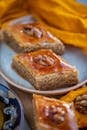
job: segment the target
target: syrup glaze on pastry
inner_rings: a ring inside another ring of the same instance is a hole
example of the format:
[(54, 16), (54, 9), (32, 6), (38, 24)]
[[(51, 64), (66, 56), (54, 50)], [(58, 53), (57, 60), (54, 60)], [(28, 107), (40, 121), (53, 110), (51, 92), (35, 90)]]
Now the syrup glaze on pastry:
[(17, 52), (19, 53), (22, 52), (30, 52), (41, 49), (51, 49), (56, 53), (60, 55), (62, 55), (64, 53), (64, 49), (65, 49), (64, 45), (61, 40), (60, 40), (54, 36), (48, 31), (46, 30), (44, 26), (39, 23), (35, 22), (35, 23), (20, 24), (16, 24), (11, 26), (11, 25), (6, 27), (2, 30), (4, 38), (3, 36), (3, 38), (6, 43)]
[(50, 33), (46, 31), (46, 29), (42, 27), (39, 23), (34, 23), (30, 24), (22, 24), (16, 25), (11, 28), (12, 32), (16, 32), (12, 34), (15, 36), (13, 37), (17, 36), (21, 39), (19, 40), (23, 40), (25, 42), (21, 42), (26, 45), (26, 43), (29, 44), (29, 42), (33, 44), (39, 44), (37, 45), (42, 44), (43, 44), (47, 42), (54, 43), (55, 41), (56, 40), (57, 40), (56, 43), (58, 40), (57, 39), (53, 37)]
[(13, 58), (12, 67), (22, 76), (31, 83), (32, 83), (33, 87), (34, 85), (36, 89), (43, 90), (51, 90), (64, 87), (69, 87), (78, 83), (78, 72), (76, 68), (72, 66), (67, 63), (59, 56), (55, 54), (52, 50), (46, 49), (40, 49), (40, 50), (28, 53), (19, 54), (17, 55)]
[(56, 99), (44, 97), (44, 96), (33, 95), (34, 101), (34, 106), (36, 117), (36, 121), (35, 121), (37, 129), (38, 130), (46, 130), (44, 129), (49, 130), (78, 130), (76, 122), (74, 113), (72, 105), (66, 103)]
[(41, 74), (45, 74), (55, 72), (62, 72), (64, 70), (68, 70), (72, 68), (70, 65), (65, 62), (58, 56), (54, 54), (51, 50), (43, 49), (42, 50), (34, 52), (28, 53), (26, 55), (26, 53), (22, 55), (22, 54), (18, 56), (19, 59), (25, 61), (25, 63), (31, 67), (31, 68), (35, 70), (35, 72), (37, 72)]

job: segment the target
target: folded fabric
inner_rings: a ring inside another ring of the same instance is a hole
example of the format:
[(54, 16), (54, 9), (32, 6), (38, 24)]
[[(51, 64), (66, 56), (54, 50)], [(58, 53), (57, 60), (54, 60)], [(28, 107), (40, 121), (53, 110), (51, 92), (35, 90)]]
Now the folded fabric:
[[(86, 105), (81, 104), (83, 101), (84, 103), (85, 99), (86, 99), (86, 101), (87, 103), (87, 90), (87, 86), (83, 86), (85, 87), (75, 90), (74, 90), (70, 92), (61, 98), (61, 100), (62, 100), (69, 103), (73, 102), (73, 104), (78, 96), (78, 101), (80, 99), (81, 102), (80, 103), (80, 105), (81, 105), (80, 108), (83, 107), (82, 109), (85, 110), (85, 107), (87, 112), (87, 104), (84, 104)], [(77, 120), (78, 125), (80, 128), (87, 127), (87, 113), (85, 114), (79, 111), (75, 108), (75, 112)], [(85, 95), (86, 98), (83, 99), (83, 100), (79, 97), (83, 95)]]
[(11, 20), (16, 19), (14, 18), (18, 18), (22, 16), (28, 15), (30, 13), (27, 11), (27, 7), (28, 8), (26, 3), (27, 3), (27, 0), (26, 1), (25, 3), (25, 1), (21, 0), (0, 0), (0, 27), (1, 29), (2, 25), (10, 21)]
[(61, 39), (64, 43), (74, 45), (78, 47), (85, 48), (87, 48), (87, 42), (86, 44), (87, 38), (87, 6), (84, 5), (79, 3), (74, 0), (60, 0), (62, 1), (54, 0), (50, 0), (50, 3), (49, 0), (37, 0), (35, 4), (35, 2), (36, 1), (32, 0), (32, 2), (28, 1), (29, 3), (29, 9), (31, 9), (31, 13), (37, 17), (41, 23), (42, 23), (55, 35)]
[(72, 45), (83, 48), (86, 50), (87, 50), (87, 42), (86, 44), (87, 38), (87, 6), (80, 3), (75, 0), (35, 0), (26, 0), (26, 2), (22, 0), (17, 0), (19, 1), (13, 0), (1, 0), (0, 3), (0, 23), (1, 27), (9, 21), (22, 16), (27, 15), (30, 13), (35, 16), (38, 20), (40, 22), (45, 25), (48, 30), (50, 31), (56, 36), (61, 39), (64, 43)]

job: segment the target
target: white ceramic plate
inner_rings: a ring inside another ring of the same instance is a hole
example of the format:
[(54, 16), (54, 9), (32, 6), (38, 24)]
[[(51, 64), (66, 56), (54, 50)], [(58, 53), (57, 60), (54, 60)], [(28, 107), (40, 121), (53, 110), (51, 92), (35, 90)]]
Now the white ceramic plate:
[[(62, 94), (74, 89), (78, 88), (82, 85), (87, 82), (87, 55), (83, 53), (84, 52), (80, 49), (72, 46), (66, 46), (66, 48), (65, 52), (63, 56), (67, 62), (68, 61), (71, 65), (77, 66), (76, 67), (79, 71), (79, 75), (80, 83), (74, 86), (66, 88), (61, 88), (56, 90), (48, 91), (43, 91), (35, 90), (33, 86), (27, 81), (24, 79), (13, 70), (11, 66), (13, 56), (17, 53), (15, 52), (14, 51), (14, 50), (9, 47), (6, 43), (1, 43), (0, 46), (0, 72), (3, 77), (11, 84), (15, 87), (22, 90), (30, 93), (34, 93), (45, 94), (49, 95)], [(24, 17), (23, 17), (12, 22), (11, 24), (20, 23), (27, 23), (35, 21), (35, 19), (31, 16), (26, 16)]]

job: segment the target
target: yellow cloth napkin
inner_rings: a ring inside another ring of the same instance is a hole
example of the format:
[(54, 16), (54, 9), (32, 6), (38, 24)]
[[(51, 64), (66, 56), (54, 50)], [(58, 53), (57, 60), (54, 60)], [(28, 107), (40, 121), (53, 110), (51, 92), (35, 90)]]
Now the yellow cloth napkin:
[(0, 0), (0, 27), (2, 27), (2, 25), (10, 21), (11, 20), (16, 19), (14, 18), (18, 18), (22, 16), (28, 15), (29, 13), (27, 10), (27, 0), (23, 1), (25, 0)]
[(87, 48), (87, 6), (83, 5), (79, 3), (74, 0), (42, 0), (37, 0), (36, 2), (33, 0), (32, 2), (28, 1), (30, 6), (28, 7), (30, 8), (32, 13), (38, 18), (41, 23), (45, 24), (48, 29), (55, 35), (58, 37), (64, 42), (68, 44), (71, 44), (79, 47), (86, 48)]
[(38, 20), (40, 22), (45, 25), (48, 30), (50, 31), (56, 36), (61, 39), (64, 43), (73, 45), (79, 47), (84, 48), (86, 52), (87, 48), (87, 11), (87, 6), (80, 3), (76, 2), (76, 0), (35, 0), (25, 0), (27, 1), (21, 0), (1, 0), (0, 3), (0, 24), (1, 26), (10, 20), (26, 15), (27, 15), (30, 13), (35, 16)]
[[(87, 94), (87, 86), (85, 86), (76, 90), (73, 90), (71, 91), (61, 98), (61, 100), (62, 100), (69, 103), (74, 102), (75, 98), (78, 96), (85, 94)], [(87, 114), (83, 114), (78, 111), (75, 109), (75, 112), (77, 120), (78, 125), (80, 128), (87, 127)]]

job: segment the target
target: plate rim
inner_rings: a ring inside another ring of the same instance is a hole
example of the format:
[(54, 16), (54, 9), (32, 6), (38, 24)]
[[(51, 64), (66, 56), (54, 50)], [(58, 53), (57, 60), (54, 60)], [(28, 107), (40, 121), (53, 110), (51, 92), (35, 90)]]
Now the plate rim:
[[(37, 94), (48, 95), (57, 95), (64, 94), (72, 90), (74, 90), (81, 87), (82, 86), (87, 83), (87, 79), (86, 79), (83, 81), (75, 85), (70, 87), (64, 88), (57, 90), (59, 89), (53, 90), (46, 90), (48, 91), (36, 90), (35, 88), (35, 90), (27, 88), (26, 88), (22, 85), (16, 83), (15, 81), (11, 80), (11, 78), (5, 74), (1, 68), (0, 69), (0, 74), (7, 82), (13, 86), (13, 87), (25, 92), (33, 94), (33, 93)], [(10, 21), (12, 22), (8, 23), (11, 25), (17, 23), (17, 21), (21, 21), (24, 19), (26, 19), (26, 20), (23, 21), (26, 21), (27, 23), (27, 19), (33, 18), (35, 18), (31, 15), (28, 15), (23, 17)], [(22, 23), (24, 22), (19, 22)]]
[(48, 95), (59, 95), (64, 94), (72, 90), (74, 90), (81, 87), (85, 84), (87, 83), (87, 79), (73, 86), (66, 88), (61, 89), (57, 90), (59, 89), (55, 90), (44, 91), (40, 90), (34, 90), (27, 88), (23, 87), (23, 85), (20, 85), (16, 83), (13, 81), (11, 81), (11, 79), (7, 77), (4, 73), (4, 72), (1, 71), (1, 68), (0, 70), (0, 74), (7, 82), (13, 86), (13, 87), (25, 92), (33, 94), (37, 94)]

